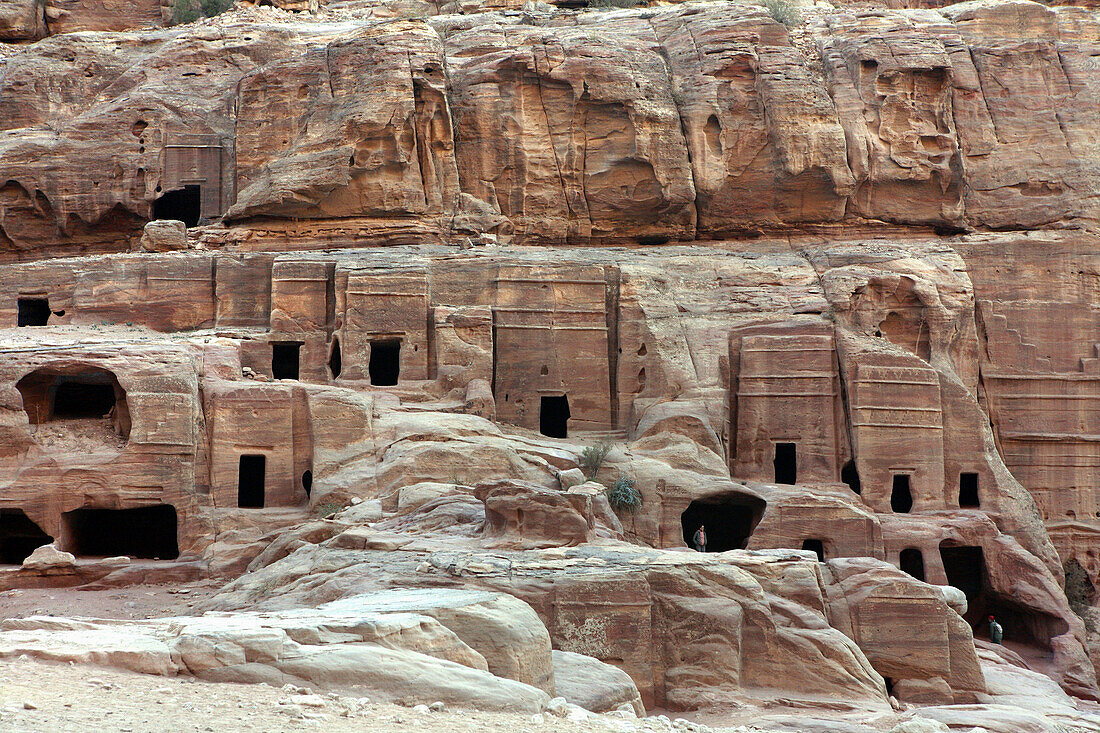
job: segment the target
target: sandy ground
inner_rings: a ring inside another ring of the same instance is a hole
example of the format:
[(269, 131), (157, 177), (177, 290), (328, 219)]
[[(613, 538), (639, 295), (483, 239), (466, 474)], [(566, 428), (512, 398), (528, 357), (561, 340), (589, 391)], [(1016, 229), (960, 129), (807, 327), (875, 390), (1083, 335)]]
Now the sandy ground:
[(99, 590), (86, 590), (78, 588), (19, 589), (0, 592), (0, 619), (25, 617), (36, 615), (72, 616), (119, 619), (139, 619), (177, 616), (195, 615), (194, 606), (199, 602), (215, 594), (224, 583), (218, 580), (204, 580), (195, 582), (164, 585), (140, 585)]
[[(429, 712), (371, 701), (350, 689), (338, 694), (302, 692), (269, 686), (203, 682), (187, 677), (158, 677), (105, 668), (38, 661), (25, 658), (0, 660), (0, 731), (7, 733), (30, 731), (38, 733), (149, 733), (165, 731), (176, 733), (230, 733), (236, 731), (303, 731), (387, 733), (391, 731), (422, 731), (466, 733), (500, 732), (515, 733), (606, 731), (618, 733), (668, 730), (660, 721), (630, 721), (598, 717), (583, 723), (553, 717), (460, 710)], [(96, 590), (73, 588), (23, 589), (0, 592), (0, 619), (37, 615), (74, 616), (125, 619), (137, 619), (196, 614), (194, 607), (217, 592), (222, 581), (207, 580), (167, 585), (142, 585)]]
[(549, 716), (461, 711), (423, 712), (388, 704), (365, 703), (353, 695), (302, 694), (265, 685), (207, 683), (187, 678), (169, 678), (105, 669), (21, 659), (0, 661), (0, 730), (10, 733), (33, 731), (37, 733), (138, 733), (168, 731), (175, 733), (225, 733), (233, 731), (289, 731), (358, 732), (423, 731), (474, 733), (481, 731), (507, 731), (511, 733), (615, 731), (648, 727), (635, 722), (594, 719), (581, 724)]

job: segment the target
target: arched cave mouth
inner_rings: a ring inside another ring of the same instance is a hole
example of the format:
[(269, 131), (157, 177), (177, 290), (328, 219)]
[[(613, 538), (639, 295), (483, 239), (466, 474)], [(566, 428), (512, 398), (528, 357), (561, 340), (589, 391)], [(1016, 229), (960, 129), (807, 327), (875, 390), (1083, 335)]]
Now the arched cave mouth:
[(113, 373), (105, 369), (84, 365), (67, 365), (59, 367), (43, 367), (23, 376), (16, 385), (22, 399), (24, 409), (40, 443), (80, 454), (87, 458), (94, 452), (101, 456), (104, 450), (118, 452), (130, 436), (131, 422), (125, 391)]
[(176, 559), (179, 555), (177, 536), (177, 515), (174, 506), (163, 504), (151, 506), (128, 509), (82, 508), (62, 514), (67, 550), (80, 557), (104, 557), (124, 555), (144, 559)]
[(53, 538), (46, 533), (20, 509), (0, 509), (0, 565), (20, 565), (38, 547), (52, 542)]
[(925, 581), (926, 576), (923, 555), (922, 551), (917, 548), (906, 548), (901, 551), (899, 555), (899, 561), (900, 569), (914, 578), (921, 581)]
[(1068, 632), (1068, 626), (1064, 620), (1026, 607), (1010, 596), (995, 592), (991, 586), (989, 574), (982, 547), (962, 545), (951, 541), (940, 543), (940, 554), (949, 584), (963, 591), (967, 599), (968, 607), (964, 619), (972, 626), (975, 638), (989, 640), (988, 617), (993, 614), (1004, 629), (1004, 640), (1041, 648), (1047, 651), (1051, 650), (1051, 638)]
[(720, 552), (736, 549), (744, 549), (763, 514), (767, 504), (764, 500), (750, 495), (738, 493), (727, 493), (693, 500), (681, 515), (681, 520), (684, 542), (689, 547), (693, 547), (692, 537), (701, 525), (705, 525), (707, 539), (706, 552)]

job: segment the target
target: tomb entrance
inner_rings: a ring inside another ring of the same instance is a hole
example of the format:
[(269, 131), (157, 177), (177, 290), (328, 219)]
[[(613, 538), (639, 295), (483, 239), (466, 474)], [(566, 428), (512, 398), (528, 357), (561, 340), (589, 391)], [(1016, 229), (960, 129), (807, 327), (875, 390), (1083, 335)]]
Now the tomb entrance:
[(153, 219), (177, 220), (183, 221), (188, 228), (198, 226), (201, 215), (201, 187), (197, 185), (186, 185), (181, 188), (166, 192), (153, 202)]
[(303, 342), (273, 342), (272, 347), (271, 371), (273, 379), (299, 379), (300, 350)]
[(401, 341), (397, 339), (388, 339), (384, 340), (371, 340), (370, 345), (370, 353), (368, 370), (372, 386), (394, 386), (398, 384), (400, 372), (400, 361)]
[(540, 433), (548, 437), (559, 438), (568, 438), (568, 421), (570, 417), (568, 395), (550, 396), (543, 395), (540, 402)]
[(795, 443), (776, 443), (774, 449), (774, 456), (773, 463), (775, 484), (797, 484), (797, 448)]
[(77, 556), (90, 557), (129, 556), (146, 559), (176, 559), (179, 555), (177, 536), (177, 515), (174, 506), (163, 504), (153, 506), (125, 509), (82, 508), (62, 514), (66, 549)]
[(824, 541), (817, 539), (807, 539), (803, 541), (801, 549), (805, 551), (811, 551), (816, 554), (819, 562), (825, 562), (825, 552)]
[(925, 581), (925, 569), (922, 551), (915, 548), (906, 548), (901, 551), (899, 557), (899, 564), (901, 570), (918, 580)]
[(894, 474), (892, 481), (892, 485), (890, 501), (891, 510), (896, 513), (908, 513), (912, 510), (913, 504), (913, 500), (910, 482), (910, 476), (907, 474)]
[(46, 326), (51, 313), (48, 298), (17, 298), (17, 327)]
[(53, 542), (53, 538), (48, 535), (20, 509), (0, 509), (0, 564), (20, 565), (37, 547)]
[(972, 473), (964, 472), (960, 474), (959, 491), (959, 506), (962, 508), (979, 508), (981, 503), (978, 488), (978, 473)]
[(683, 539), (687, 546), (693, 547), (693, 536), (700, 526), (704, 524), (707, 537), (706, 552), (720, 552), (736, 549), (744, 549), (764, 512), (766, 502), (760, 498), (738, 493), (729, 493), (710, 497), (701, 498), (691, 502), (681, 516)]
[(34, 371), (20, 379), (16, 386), (22, 398), (24, 410), (31, 425), (40, 425), (53, 422), (64, 423), (64, 433), (53, 437), (54, 442), (64, 442), (71, 438), (88, 449), (87, 441), (102, 443), (107, 447), (118, 448), (129, 436), (131, 424), (125, 391), (113, 373), (104, 369), (82, 365), (68, 366), (57, 368), (46, 367)]
[(266, 455), (241, 455), (239, 459), (238, 482), (238, 500), (237, 504), (239, 508), (263, 508), (265, 504), (266, 464)]

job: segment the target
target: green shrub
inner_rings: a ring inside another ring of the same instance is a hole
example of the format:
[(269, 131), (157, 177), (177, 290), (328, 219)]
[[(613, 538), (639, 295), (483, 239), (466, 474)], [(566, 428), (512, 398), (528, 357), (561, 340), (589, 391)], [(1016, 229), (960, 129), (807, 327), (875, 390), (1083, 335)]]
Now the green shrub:
[(614, 510), (630, 513), (636, 512), (644, 502), (640, 490), (636, 487), (634, 479), (623, 476), (614, 482), (606, 491), (609, 503)]
[(171, 21), (173, 25), (185, 24), (193, 22), (201, 17), (213, 17), (233, 8), (234, 0), (173, 0)]
[(177, 25), (191, 23), (198, 19), (200, 15), (199, 10), (191, 0), (173, 0), (171, 20), (172, 25)]
[(645, 5), (648, 0), (588, 0), (587, 8), (592, 9), (602, 9), (600, 10), (615, 9), (632, 8)]
[(314, 508), (314, 513), (324, 519), (330, 518), (341, 511), (345, 508), (342, 504), (334, 502), (325, 502), (317, 504)]
[(1062, 564), (1065, 576), (1065, 593), (1071, 609), (1079, 616), (1084, 617), (1087, 610), (1092, 604), (1096, 591), (1090, 580), (1087, 572), (1076, 559), (1071, 559)]
[(765, 8), (774, 20), (789, 28), (799, 25), (802, 21), (801, 14), (797, 7), (789, 0), (761, 0), (760, 4)]
[(203, 15), (207, 17), (213, 17), (226, 11), (233, 8), (234, 0), (200, 0)]
[(582, 450), (579, 463), (586, 476), (593, 478), (597, 475), (607, 456), (612, 448), (612, 443), (605, 441), (600, 441), (594, 445), (586, 447)]

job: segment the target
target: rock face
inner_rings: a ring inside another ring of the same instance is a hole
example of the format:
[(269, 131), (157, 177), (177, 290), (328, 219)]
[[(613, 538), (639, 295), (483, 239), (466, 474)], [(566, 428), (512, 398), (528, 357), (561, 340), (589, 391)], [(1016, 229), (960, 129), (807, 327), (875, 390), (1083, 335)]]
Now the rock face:
[[(4, 60), (4, 128), (22, 130), (0, 147), (7, 178), (0, 200), (5, 259), (116, 249), (151, 215), (252, 222), (265, 232), (321, 246), (354, 238), (386, 242), (493, 236), (499, 241), (545, 244), (687, 240), (830, 222), (886, 221), (948, 230), (1036, 228), (1058, 221), (1095, 222), (1100, 214), (1096, 141), (1100, 90), (1089, 55), (1097, 36), (1095, 14), (1076, 8), (1051, 8), (1024, 0), (966, 3), (935, 11), (842, 10), (829, 14), (799, 43), (759, 7), (693, 3), (640, 13), (541, 15), (486, 13), (339, 26), (312, 23), (304, 16), (255, 10), (169, 30), (119, 36), (110, 53), (91, 39), (61, 35)], [(66, 77), (66, 63), (88, 72), (59, 86), (28, 84), (28, 77)], [(62, 160), (87, 160), (89, 176), (57, 176)], [(24, 28), (28, 11), (15, 3), (9, 26)], [(65, 18), (89, 17), (54, 6)], [(66, 48), (65, 63), (50, 48)]]
[[(324, 687), (356, 685), (375, 698), (408, 702), (436, 701), (488, 709), (540, 712), (551, 698), (544, 691), (486, 672), (486, 659), (438, 622), (413, 612), (380, 612), (369, 600), (362, 604), (351, 598), (311, 612), (226, 617), (180, 618), (122, 624), (108, 621), (38, 617), (0, 622), (4, 631), (0, 658), (27, 655), (58, 661), (91, 661), (144, 673), (165, 675), (188, 674), (212, 681), (267, 683), (279, 686), (290, 681)], [(422, 603), (450, 605), (455, 596), (445, 591), (422, 595)]]
[[(33, 655), (220, 680), (365, 685), (392, 700), (419, 684), (424, 700), (538, 713), (556, 693), (587, 709), (705, 709), (743, 700), (888, 713), (890, 694), (960, 728), (972, 706), (1006, 731), (1035, 717), (1008, 690), (1038, 671), (1050, 676), (1036, 695), (1060, 717), (1070, 695), (1100, 698), (1087, 646), (1080, 586), (1067, 599), (1062, 562), (1072, 559), (1098, 584), (1100, 421), (1100, 21), (1095, 10), (996, 0), (922, 9), (816, 8), (789, 30), (761, 7), (709, 1), (605, 12), (461, 3), (335, 2), (325, 9), (248, 7), (182, 27), (142, 29), (149, 5), (119, 19), (115, 5), (53, 2), (2, 7), (0, 69), (0, 588), (225, 577), (208, 615), (126, 625), (76, 619), (5, 621), (0, 656)], [(1008, 651), (984, 645), (989, 614), (1004, 626)]]

